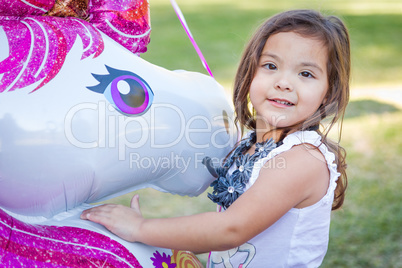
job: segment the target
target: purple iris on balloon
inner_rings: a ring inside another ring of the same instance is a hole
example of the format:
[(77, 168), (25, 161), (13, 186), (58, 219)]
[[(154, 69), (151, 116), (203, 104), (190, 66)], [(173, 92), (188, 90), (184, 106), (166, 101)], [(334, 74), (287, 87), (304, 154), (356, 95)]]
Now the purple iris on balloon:
[(105, 66), (110, 74), (102, 75), (91, 74), (100, 82), (98, 85), (87, 88), (95, 92), (104, 94), (107, 100), (120, 112), (126, 115), (141, 115), (147, 111), (150, 107), (152, 105), (154, 94), (152, 90), (145, 80), (132, 72), (114, 69), (108, 66)]

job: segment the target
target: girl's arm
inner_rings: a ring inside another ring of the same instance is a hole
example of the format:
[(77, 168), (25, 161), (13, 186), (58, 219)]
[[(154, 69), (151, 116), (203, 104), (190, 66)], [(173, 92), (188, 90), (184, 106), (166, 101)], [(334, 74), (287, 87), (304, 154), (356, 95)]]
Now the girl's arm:
[(252, 187), (241, 196), (224, 212), (211, 212), (182, 217), (159, 219), (144, 219), (141, 214), (138, 202), (138, 196), (134, 196), (130, 208), (119, 205), (104, 205), (87, 210), (83, 212), (81, 218), (90, 220), (101, 224), (117, 235), (129, 241), (136, 241), (155, 246), (167, 248), (190, 250), (196, 253), (231, 249), (244, 243), (269, 227), (293, 207), (305, 207), (313, 204), (320, 200), (326, 193), (329, 181), (329, 172), (324, 158), (320, 152), (310, 146), (299, 145), (294, 147), (290, 150), (279, 155), (267, 162), (260, 172), (259, 177)]

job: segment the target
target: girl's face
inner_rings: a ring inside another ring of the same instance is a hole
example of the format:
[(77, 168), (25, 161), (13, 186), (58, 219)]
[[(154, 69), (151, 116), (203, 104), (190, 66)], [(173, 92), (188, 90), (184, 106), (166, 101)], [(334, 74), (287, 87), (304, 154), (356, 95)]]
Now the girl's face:
[(251, 102), (257, 114), (257, 130), (264, 132), (276, 127), (287, 127), (303, 121), (313, 114), (319, 107), (322, 103), (328, 89), (327, 68), (328, 53), (325, 45), (318, 39), (304, 37), (294, 32), (282, 32), (273, 35), (268, 38), (263, 49), (255, 75), (251, 84), (249, 94)]

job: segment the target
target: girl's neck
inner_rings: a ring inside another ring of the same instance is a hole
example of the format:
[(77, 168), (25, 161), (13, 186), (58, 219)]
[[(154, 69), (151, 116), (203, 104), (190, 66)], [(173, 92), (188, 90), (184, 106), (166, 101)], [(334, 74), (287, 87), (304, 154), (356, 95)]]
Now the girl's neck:
[[(274, 126), (273, 126), (261, 119), (256, 119), (256, 130), (255, 128), (256, 136), (256, 142), (264, 142), (268, 139), (272, 138), (276, 143), (281, 141), (286, 136), (299, 130), (298, 125), (300, 124), (296, 124), (295, 127), (278, 128)], [(287, 134), (284, 137), (283, 134)]]
[(262, 130), (257, 128), (256, 131), (256, 142), (259, 143), (266, 141), (266, 140), (271, 138), (276, 142), (278, 141), (281, 135), (282, 131), (280, 130), (269, 130), (269, 131), (264, 129)]
[(263, 142), (271, 138), (276, 142), (278, 142), (282, 134), (283, 130), (281, 129), (276, 129), (276, 128), (261, 120), (257, 120), (256, 123), (256, 142)]

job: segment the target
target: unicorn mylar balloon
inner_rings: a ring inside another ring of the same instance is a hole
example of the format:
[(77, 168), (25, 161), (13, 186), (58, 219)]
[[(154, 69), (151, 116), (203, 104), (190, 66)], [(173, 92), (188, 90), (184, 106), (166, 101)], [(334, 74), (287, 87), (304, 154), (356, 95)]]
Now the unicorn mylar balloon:
[[(181, 262), (199, 265), (191, 253), (150, 247), (136, 243), (129, 243), (118, 238), (99, 225), (78, 219), (82, 210), (89, 207), (88, 203), (97, 202), (141, 188), (150, 187), (175, 194), (194, 196), (204, 191), (213, 179), (201, 162), (207, 156), (217, 160), (222, 159), (236, 140), (235, 129), (231, 122), (232, 110), (226, 99), (222, 88), (214, 79), (200, 73), (166, 70), (139, 58), (138, 54), (146, 51), (150, 30), (147, 0), (102, 1), (98, 0), (83, 1), (79, 0), (56, 1), (52, 0), (0, 0), (0, 266), (12, 267), (176, 267)], [(57, 17), (49, 15), (68, 16), (74, 17)]]

